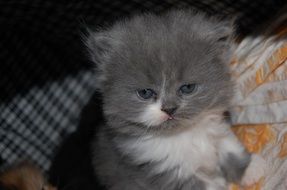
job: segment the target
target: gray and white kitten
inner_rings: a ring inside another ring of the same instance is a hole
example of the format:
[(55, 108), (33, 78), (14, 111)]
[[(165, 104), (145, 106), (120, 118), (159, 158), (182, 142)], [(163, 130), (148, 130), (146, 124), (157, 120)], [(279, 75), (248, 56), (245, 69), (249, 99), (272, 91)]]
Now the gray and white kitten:
[(224, 119), (223, 112), (228, 109), (232, 95), (232, 84), (228, 67), (232, 53), (229, 40), (232, 33), (232, 27), (230, 23), (209, 18), (200, 13), (196, 13), (186, 10), (177, 10), (158, 16), (150, 14), (145, 14), (121, 21), (101, 32), (91, 32), (86, 42), (90, 52), (91, 58), (96, 65), (96, 84), (103, 97), (103, 107), (106, 124), (101, 126), (94, 140), (92, 148), (94, 152), (93, 163), (95, 172), (102, 184), (110, 190), (219, 190), (227, 189), (227, 182), (239, 182), (250, 161), (250, 156), (231, 131), (229, 123)]

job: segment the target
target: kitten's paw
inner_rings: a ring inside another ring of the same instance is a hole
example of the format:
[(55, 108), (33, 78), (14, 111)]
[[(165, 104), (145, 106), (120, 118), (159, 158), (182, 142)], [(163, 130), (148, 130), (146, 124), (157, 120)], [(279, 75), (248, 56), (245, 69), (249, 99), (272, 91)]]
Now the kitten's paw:
[(265, 160), (264, 160), (262, 156), (256, 154), (252, 154), (251, 160), (249, 165), (247, 168), (241, 181), (241, 184), (244, 186), (249, 186), (259, 181), (265, 174), (267, 170), (267, 164)]

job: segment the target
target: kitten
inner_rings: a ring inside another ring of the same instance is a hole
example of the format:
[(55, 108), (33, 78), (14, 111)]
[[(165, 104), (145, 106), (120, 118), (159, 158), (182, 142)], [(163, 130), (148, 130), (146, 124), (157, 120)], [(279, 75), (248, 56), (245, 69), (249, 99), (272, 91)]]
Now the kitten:
[(250, 155), (239, 142), (230, 129), (230, 124), (225, 120), (223, 113), (229, 108), (233, 90), (228, 67), (232, 53), (229, 41), (233, 31), (230, 23), (207, 17), (203, 14), (185, 10), (178, 10), (161, 15), (143, 14), (117, 23), (104, 31), (90, 33), (86, 41), (92, 60), (96, 65), (96, 86), (103, 95), (103, 107), (106, 124), (101, 126), (94, 140), (92, 148), (94, 152), (93, 162), (95, 172), (101, 182), (110, 190), (137, 190), (141, 189), (154, 190), (220, 190), (227, 189), (227, 183), (240, 181), (251, 159)]

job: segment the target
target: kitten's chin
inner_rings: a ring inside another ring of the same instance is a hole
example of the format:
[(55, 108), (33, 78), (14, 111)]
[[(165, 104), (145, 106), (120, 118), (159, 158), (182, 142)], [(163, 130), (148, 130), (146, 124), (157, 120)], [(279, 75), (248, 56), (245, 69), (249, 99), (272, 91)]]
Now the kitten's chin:
[(178, 121), (173, 118), (174, 119), (169, 119), (164, 122), (159, 126), (158, 127), (162, 129), (170, 129), (178, 127), (179, 125)]
[(147, 126), (149, 129), (159, 131), (163, 131), (176, 130), (183, 127), (181, 124), (180, 120), (178, 120), (178, 119), (167, 116), (164, 120), (165, 121), (163, 121), (157, 125), (151, 126)]

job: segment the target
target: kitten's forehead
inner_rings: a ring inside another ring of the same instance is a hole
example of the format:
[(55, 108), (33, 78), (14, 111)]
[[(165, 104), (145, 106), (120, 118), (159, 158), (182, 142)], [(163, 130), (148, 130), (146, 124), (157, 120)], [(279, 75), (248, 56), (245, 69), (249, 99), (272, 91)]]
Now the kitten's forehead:
[(205, 80), (217, 80), (216, 76), (226, 72), (226, 67), (219, 58), (220, 48), (214, 39), (216, 39), (216, 34), (210, 35), (215, 27), (213, 23), (204, 19), (202, 16), (187, 16), (181, 17), (179, 13), (172, 15), (160, 17), (149, 15), (142, 17), (137, 17), (132, 20), (121, 23), (114, 28), (116, 32), (109, 34), (121, 42), (111, 60), (112, 64), (110, 65), (111, 75), (115, 75), (120, 78), (125, 78), (131, 83), (140, 83), (144, 86), (146, 84), (153, 84), (160, 87), (166, 78), (168, 83), (200, 81)]
[[(210, 48), (209, 44), (203, 41), (188, 41), (180, 43), (175, 41), (171, 36), (170, 39), (161, 45), (157, 44), (153, 46), (150, 45), (146, 46), (145, 45), (137, 46), (136, 43), (130, 42), (124, 51), (125, 56), (121, 56), (121, 63), (116, 66), (118, 71), (122, 71), (119, 75), (130, 77), (143, 83), (151, 83), (157, 85), (161, 85), (165, 81), (169, 83), (180, 81), (184, 81), (189, 82), (203, 80), (206, 78), (206, 74), (211, 70), (215, 71), (220, 69), (221, 65), (215, 65), (217, 64), (211, 61), (216, 58), (216, 57)], [(119, 57), (114, 59), (119, 60)], [(212, 68), (216, 66), (216, 69)]]

